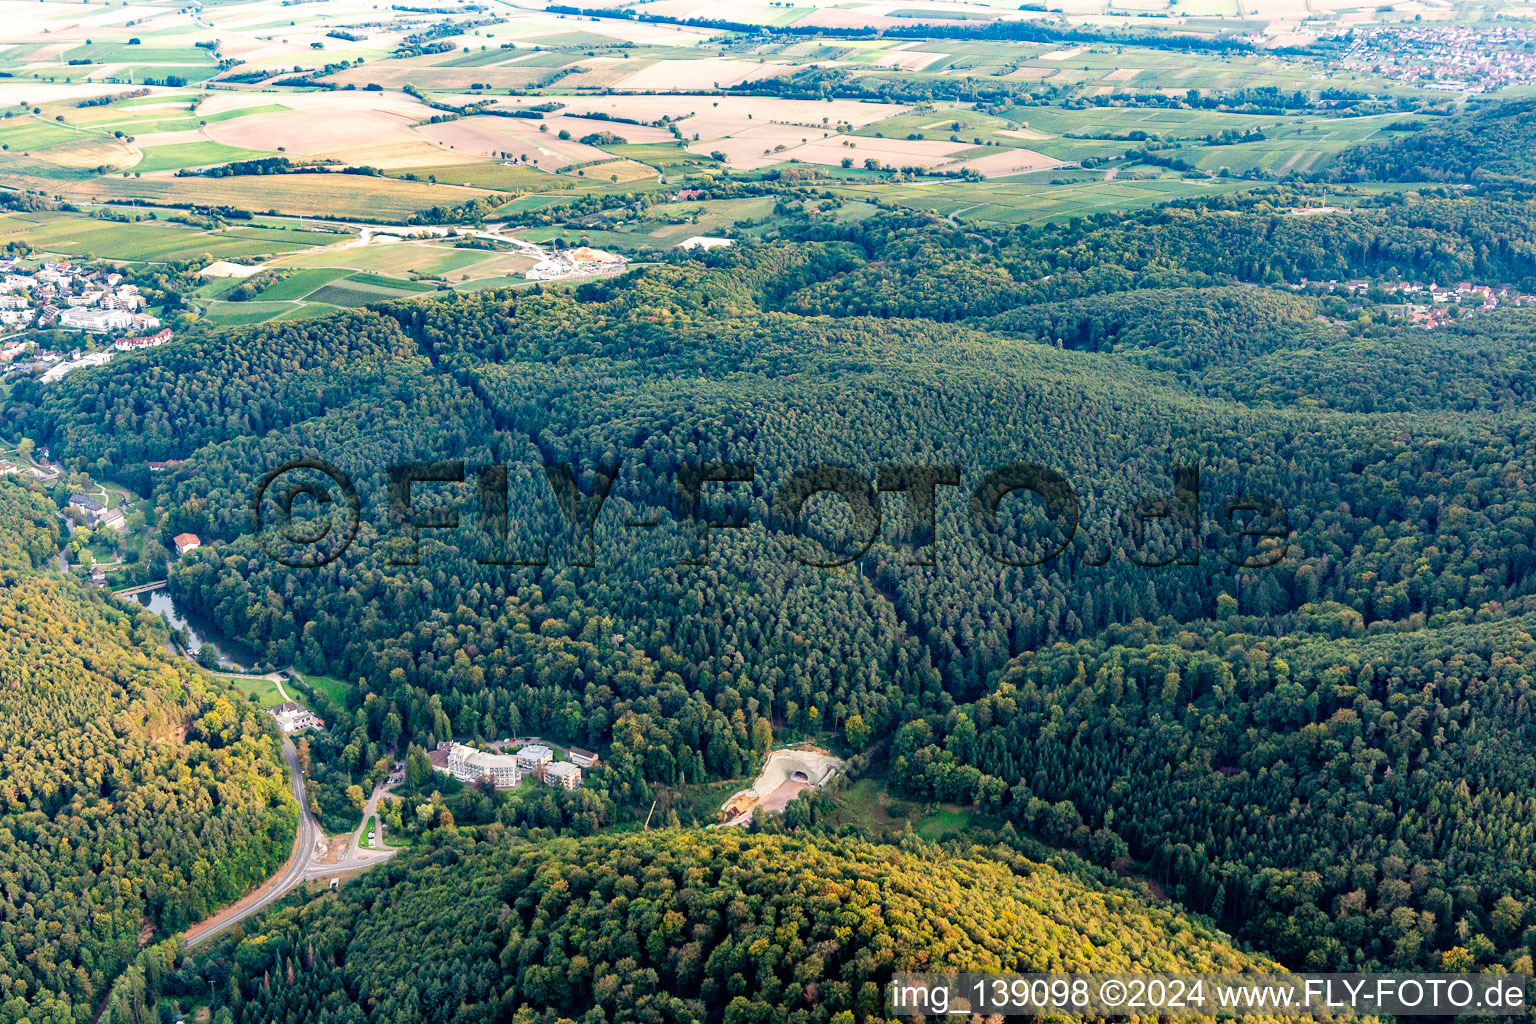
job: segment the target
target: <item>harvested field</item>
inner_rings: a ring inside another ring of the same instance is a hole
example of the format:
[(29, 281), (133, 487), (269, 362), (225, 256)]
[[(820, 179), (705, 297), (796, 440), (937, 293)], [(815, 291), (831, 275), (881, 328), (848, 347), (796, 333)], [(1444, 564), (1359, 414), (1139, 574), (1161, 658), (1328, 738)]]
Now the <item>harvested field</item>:
[(286, 110), (261, 112), (211, 123), (203, 129), (208, 137), (230, 146), (274, 152), (281, 148), (297, 156), (321, 156), (341, 152), (353, 147), (375, 147), (395, 142), (408, 143), (413, 139), (411, 123), (425, 119), (431, 111), (423, 105), (404, 97), (383, 102), (372, 100), (373, 93), (313, 93), (285, 96)]
[(442, 273), (443, 277), (452, 282), (459, 282), (481, 280), (507, 276), (520, 277), (538, 261), (518, 253), (491, 254), (488, 258), (471, 265)]
[(708, 58), (700, 60), (663, 60), (642, 68), (619, 81), (619, 88), (632, 90), (681, 91), (722, 87), (788, 73), (796, 69), (796, 65), (767, 63), (719, 58)]
[[(53, 102), (116, 94), (128, 90), (127, 86), (111, 84), (87, 83), (51, 83), (11, 79), (0, 81), (0, 106), (13, 106), (25, 102), (37, 105)], [(158, 91), (169, 94), (177, 91), (169, 88)]]
[(560, 130), (568, 130), (576, 141), (595, 133), (608, 132), (624, 139), (626, 143), (635, 144), (663, 143), (672, 142), (675, 138), (669, 130), (652, 126), (596, 120), (562, 114), (548, 117), (537, 123), (547, 125), (551, 134), (557, 135)]
[(642, 163), (630, 160), (616, 160), (611, 162), (583, 168), (579, 172), (581, 176), (600, 181), (616, 181), (620, 183), (639, 180), (653, 179), (658, 173), (656, 169)]
[(843, 138), (824, 128), (807, 128), (803, 126), (763, 124), (740, 132), (731, 137), (690, 144), (690, 151), (703, 155), (719, 152), (724, 154), (729, 166), (748, 169), (771, 165), (798, 156), (800, 147), (814, 140), (826, 139), (838, 146)]
[[(482, 159), (473, 153), (463, 154), (447, 148), (428, 138), (409, 138), (342, 148), (320, 154), (328, 158), (338, 159), (349, 165), (375, 167), (385, 170), (418, 170), (439, 166), (476, 163)], [(446, 180), (454, 181), (451, 172)]]
[[(908, 106), (837, 99), (831, 102), (751, 96), (652, 95), (559, 97), (564, 106), (561, 115), (577, 115), (587, 112), (600, 112), (647, 121), (659, 120), (663, 116), (683, 118), (678, 127), (688, 139), (697, 134), (701, 142), (720, 139), (751, 127), (776, 123), (831, 130), (839, 123), (849, 123), (856, 128), (907, 112)], [(537, 98), (507, 97), (503, 102), (513, 105), (529, 105), (541, 101)], [(623, 136), (627, 124), (610, 124), (610, 129)]]
[(242, 264), (220, 260), (209, 264), (197, 272), (200, 276), (212, 278), (242, 278), (251, 276), (263, 269), (261, 266)]
[(393, 178), (335, 174), (293, 175), (214, 178), (161, 176), (137, 178), (103, 177), (61, 186), (60, 191), (68, 198), (113, 200), (135, 198), (163, 204), (225, 205), (253, 211), (275, 210), (280, 213), (396, 220), (435, 205), (451, 205), (489, 194), (480, 189), (402, 181)]
[(378, 84), (386, 90), (397, 90), (409, 85), (430, 91), (468, 90), (476, 83), (485, 83), (496, 89), (527, 89), (536, 87), (551, 75), (551, 68), (517, 64), (495, 67), (436, 67), (426, 63), (413, 63), (431, 58), (412, 58), (359, 66), (339, 72), (330, 79), (344, 85), (356, 85), (360, 91), (368, 84)]
[(132, 166), (139, 161), (140, 155), (131, 144), (93, 134), (80, 136), (79, 140), (56, 145), (36, 155), (40, 158), (64, 167), (79, 168), (92, 168), (103, 165), (117, 169), (124, 169)]
[(904, 44), (904, 46), (886, 54), (874, 61), (875, 65), (895, 68), (906, 71), (919, 71), (942, 59), (948, 58), (951, 54), (913, 50), (906, 48), (915, 44)]
[[(848, 138), (834, 136), (828, 139), (816, 140), (787, 152), (782, 157), (829, 165), (838, 165), (844, 157), (852, 157), (856, 166), (862, 166), (867, 159), (876, 158), (884, 165), (937, 167), (950, 162), (958, 154), (974, 147), (970, 144), (928, 140), (901, 140), (860, 137)], [(845, 141), (852, 142), (852, 146), (841, 145)]]
[(497, 156), (504, 152), (519, 158), (526, 153), (529, 162), (544, 170), (554, 170), (573, 164), (607, 159), (607, 154), (596, 148), (576, 141), (559, 139), (556, 131), (542, 132), (538, 130), (541, 122), (516, 118), (481, 116), (421, 126), (416, 130), (419, 135), (454, 151), (480, 159)]
[(976, 171), (988, 177), (1002, 176), (1059, 167), (1065, 165), (1061, 161), (1027, 149), (1002, 149), (983, 156), (966, 160), (955, 166)]

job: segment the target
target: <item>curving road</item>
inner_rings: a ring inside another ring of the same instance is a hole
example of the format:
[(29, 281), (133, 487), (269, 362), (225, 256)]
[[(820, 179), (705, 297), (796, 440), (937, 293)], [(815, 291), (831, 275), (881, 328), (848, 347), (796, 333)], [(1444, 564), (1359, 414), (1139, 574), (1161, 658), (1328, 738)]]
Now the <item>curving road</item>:
[(296, 749), (289, 737), (283, 737), (283, 753), (290, 770), (293, 794), (300, 808), (300, 820), (293, 853), (281, 871), (256, 891), (188, 930), (185, 935), (185, 944), (188, 949), (201, 945), (268, 907), (307, 881), (335, 877), (374, 866), (387, 860), (397, 852), (395, 848), (365, 849), (361, 847), (362, 835), (387, 787), (378, 786), (365, 807), (362, 822), (334, 863), (319, 863), (316, 856), (325, 850), (326, 838), (309, 809), (305, 785)]
[(309, 809), (303, 777), (296, 750), (291, 740), (286, 735), (283, 739), (283, 754), (291, 772), (292, 790), (300, 809), (299, 827), (292, 856), (279, 874), (250, 896), (188, 930), (186, 937), (186, 947), (192, 948), (213, 938), (281, 898), (305, 880), (322, 836), (319, 826)]

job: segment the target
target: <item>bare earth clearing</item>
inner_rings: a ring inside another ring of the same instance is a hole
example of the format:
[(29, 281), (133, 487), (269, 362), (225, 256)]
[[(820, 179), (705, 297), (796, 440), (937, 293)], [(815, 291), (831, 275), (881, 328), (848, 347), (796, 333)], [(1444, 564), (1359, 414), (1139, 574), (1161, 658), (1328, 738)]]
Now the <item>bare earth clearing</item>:
[(803, 789), (820, 787), (847, 769), (846, 762), (824, 751), (812, 748), (793, 748), (772, 752), (752, 787), (734, 794), (721, 808), (729, 826), (743, 826), (750, 822), (754, 810), (760, 807), (767, 813), (780, 813)]

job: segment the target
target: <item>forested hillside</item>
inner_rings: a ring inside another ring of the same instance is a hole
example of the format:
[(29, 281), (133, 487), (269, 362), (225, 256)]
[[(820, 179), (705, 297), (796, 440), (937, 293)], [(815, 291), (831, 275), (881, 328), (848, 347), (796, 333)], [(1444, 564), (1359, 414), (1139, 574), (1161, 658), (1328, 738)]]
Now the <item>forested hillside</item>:
[(1054, 647), (1021, 657), (1000, 674), (992, 694), (972, 705), (901, 727), (893, 743), (894, 773), (911, 792), (991, 806), (1022, 824), (1071, 842), (1074, 829), (1113, 831), (1185, 900), (1290, 962), (1318, 969), (1331, 965), (1412, 968), (1443, 956), (1448, 965), (1529, 963), (1536, 860), (1532, 859), (1536, 726), (1531, 707), (1536, 650), (1531, 618), (1361, 636), (1362, 622), (1346, 608), (1325, 605), (1294, 634), (1278, 639), (1234, 629), (1193, 633), (1121, 628), (1098, 640)]
[[(602, 751), (581, 792), (499, 804), (476, 792), (432, 804), (414, 832), (463, 823), (559, 827), (584, 835), (645, 818), (652, 798), (750, 774), (774, 744), (805, 736), (892, 767), (889, 780), (914, 798), (958, 801), (1120, 870), (1143, 870), (1255, 946), (1299, 968), (1517, 966), (1531, 951), (1536, 878), (1528, 857), (1527, 619), (1536, 612), (1531, 310), (1504, 303), (1427, 331), (1389, 312), (1388, 284), (1417, 279), (1536, 288), (1536, 205), (1437, 189), (1298, 216), (1311, 193), (1278, 191), (1038, 227), (976, 231), (908, 212), (798, 228), (569, 290), (484, 292), (384, 303), (369, 311), (195, 339), (198, 361), (172, 384), (125, 359), (48, 390), (17, 388), (4, 415), (67, 460), (132, 479), (147, 458), (186, 459), (152, 484), (161, 539), (189, 529), (209, 543), (175, 565), (172, 592), (269, 663), (345, 679), (345, 701), (318, 698), (331, 728), (309, 740), (317, 801), (330, 822), (355, 823), (357, 799), (412, 744), (536, 733)], [(250, 495), (264, 472), (300, 454), (331, 460), (357, 483), (363, 524), (351, 549), (319, 570), (282, 566), (250, 535)], [(486, 519), (471, 485), (418, 485), (415, 504), (456, 502), (461, 525), (411, 538), (388, 513), (390, 464), (450, 459), (507, 466), (506, 531)], [(834, 463), (867, 497), (888, 466), (944, 467), (930, 533), (888, 472), (877, 519), (825, 494), (809, 502), (804, 537), (775, 521), (775, 497), (798, 470)], [(677, 481), (695, 463), (752, 464), (751, 481), (710, 484), (704, 507), (746, 512), (744, 529), (702, 531), (690, 518)], [(1059, 472), (1074, 500), (1049, 509), (1021, 492), (987, 506), (989, 473), (1027, 461)], [(609, 471), (614, 480), (588, 539), (566, 517)], [(684, 1001), (703, 994), (675, 977), (657, 990)], [(275, 1004), (252, 970), (240, 998)], [(337, 974), (350, 1003), (364, 982)], [(567, 1007), (554, 990), (533, 1003)]]
[(1497, 186), (1529, 186), (1536, 178), (1536, 103), (1526, 100), (1497, 103), (1460, 111), (1450, 116), (1422, 123), (1419, 131), (1384, 145), (1362, 146), (1346, 154), (1326, 172), (1334, 180), (1415, 181), (1440, 181)]
[(22, 381), (11, 396), (7, 409), (34, 434), (52, 437), (92, 468), (121, 467), (130, 479), (148, 486), (147, 461), (175, 458), (207, 443), (264, 432), (303, 420), (372, 390), (380, 382), (383, 366), (413, 350), (393, 321), (358, 310), (331, 316), (323, 327), (307, 323), (283, 323), (242, 332), (237, 345), (216, 338), (131, 353), (113, 363), (111, 375), (72, 376), (45, 391), (32, 379)]
[(204, 677), (165, 654), (166, 634), (156, 618), (128, 613), (70, 582), (31, 573), (29, 564), (51, 551), (56, 528), (50, 501), (8, 483), (0, 483), (0, 557), (0, 782), (0, 1021), (81, 1022), (91, 1020), (105, 993), (148, 940), (183, 929), (267, 878), (290, 854), (297, 819), (276, 740), (253, 709), (210, 686)]
[[(848, 1021), (883, 1016), (885, 983), (893, 970), (1263, 970), (1265, 961), (1237, 951), (1219, 933), (1120, 891), (1096, 891), (1051, 868), (999, 850), (949, 854), (915, 839), (896, 846), (849, 838), (749, 836), (738, 833), (666, 830), (652, 834), (538, 841), (439, 832), (428, 846), (364, 877), (335, 897), (279, 916), (205, 971), (232, 966), (214, 1021), (279, 1023), (394, 1024), (426, 1020), (502, 1019), (530, 1023), (548, 1016), (615, 1021)], [(195, 965), (168, 979), (167, 988), (207, 992), (207, 983)]]
[(24, 488), (11, 481), (0, 477), (0, 571), (13, 571), (39, 568), (59, 547), (60, 526), (55, 516), (55, 505), (41, 492)]

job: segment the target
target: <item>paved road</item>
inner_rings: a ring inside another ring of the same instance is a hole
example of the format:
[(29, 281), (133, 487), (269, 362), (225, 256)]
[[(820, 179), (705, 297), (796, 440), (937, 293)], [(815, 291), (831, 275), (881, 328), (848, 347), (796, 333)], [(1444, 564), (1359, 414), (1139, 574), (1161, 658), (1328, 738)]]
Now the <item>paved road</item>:
[(307, 794), (295, 747), (289, 738), (283, 737), (283, 752), (290, 769), (294, 796), (302, 810), (293, 856), (275, 879), (269, 881), (255, 896), (224, 910), (189, 930), (185, 946), (193, 948), (206, 942), (279, 900), (304, 882), (338, 876), (371, 867), (390, 859), (397, 851), (393, 848), (365, 849), (359, 844), (368, 821), (376, 812), (378, 803), (388, 790), (382, 786), (377, 788), (365, 807), (362, 825), (351, 835), (345, 850), (341, 852), (336, 863), (319, 863), (317, 854), (324, 852), (325, 836), (308, 808)]
[(192, 948), (211, 939), (278, 900), (304, 881), (310, 870), (318, 842), (322, 835), (318, 824), (309, 810), (303, 777), (294, 745), (286, 736), (283, 740), (283, 753), (291, 771), (293, 794), (300, 807), (300, 822), (293, 855), (274, 883), (269, 883), (254, 900), (227, 910), (190, 930), (186, 942), (187, 948)]
[[(361, 823), (351, 836), (347, 848), (342, 851), (336, 864), (314, 864), (310, 870), (311, 877), (320, 878), (372, 866), (390, 858), (397, 851), (393, 848), (385, 847), (363, 848), (362, 843), (368, 824), (377, 814), (379, 802), (388, 794), (389, 787), (381, 785), (376, 788), (363, 809)], [(382, 843), (382, 822), (375, 840)]]

